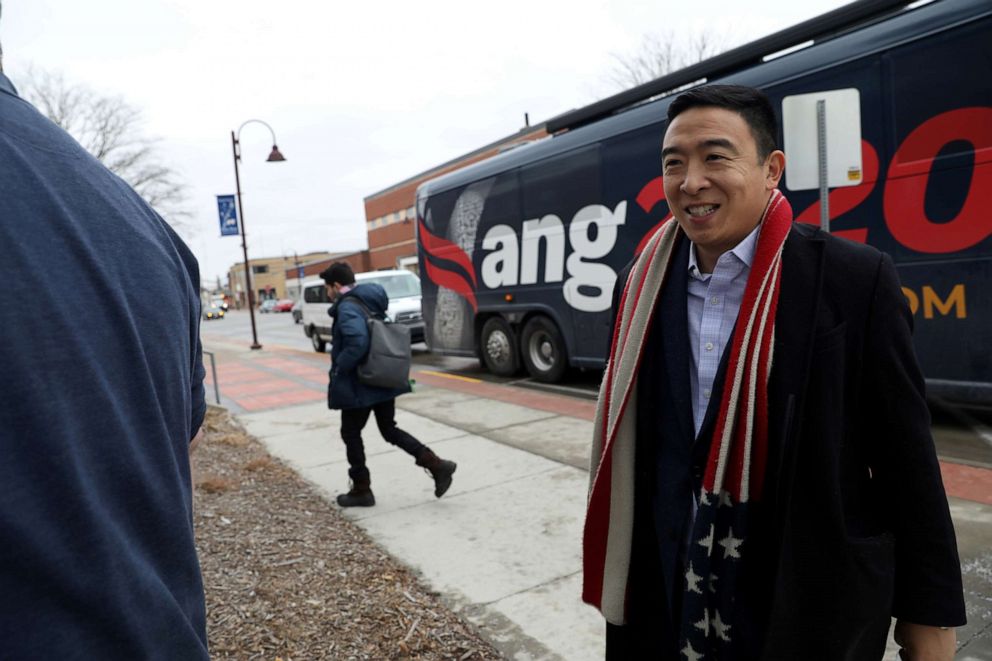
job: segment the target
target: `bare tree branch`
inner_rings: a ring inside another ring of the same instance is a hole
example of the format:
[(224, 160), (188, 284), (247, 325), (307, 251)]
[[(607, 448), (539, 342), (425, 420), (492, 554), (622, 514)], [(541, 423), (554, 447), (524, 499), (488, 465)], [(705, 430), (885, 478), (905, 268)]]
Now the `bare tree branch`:
[(51, 120), (75, 138), (80, 145), (131, 186), (178, 231), (188, 235), (192, 228), (186, 222), (192, 215), (188, 207), (187, 186), (177, 171), (162, 162), (156, 147), (158, 141), (142, 134), (143, 115), (140, 110), (130, 105), (121, 97), (103, 96), (84, 86), (68, 83), (61, 74), (30, 69), (26, 83), (20, 86), (23, 96)]
[(698, 33), (687, 37), (676, 35), (674, 30), (659, 34), (645, 34), (639, 47), (633, 52), (626, 54), (613, 54), (614, 64), (606, 76), (608, 82), (620, 91), (648, 82), (722, 52), (730, 41), (729, 36), (710, 33)]

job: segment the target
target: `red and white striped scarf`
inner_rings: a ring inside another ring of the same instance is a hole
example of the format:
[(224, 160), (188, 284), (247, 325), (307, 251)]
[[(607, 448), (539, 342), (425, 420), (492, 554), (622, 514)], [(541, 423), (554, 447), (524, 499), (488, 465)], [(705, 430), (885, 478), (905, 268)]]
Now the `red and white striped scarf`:
[[(674, 219), (662, 226), (645, 246), (630, 272), (621, 298), (609, 359), (600, 390), (595, 420), (589, 497), (583, 544), (584, 601), (599, 608), (608, 622), (624, 625), (633, 531), (637, 379), (650, 328), (680, 232)], [(712, 557), (722, 548), (713, 542), (713, 529), (708, 528), (721, 505), (741, 505), (759, 499), (766, 469), (768, 432), (767, 385), (771, 369), (775, 317), (781, 281), (781, 253), (792, 222), (792, 208), (776, 188), (767, 203), (731, 346), (728, 367), (691, 541), (690, 560), (700, 553)], [(709, 636), (718, 638), (707, 610), (698, 626)], [(741, 543), (743, 532), (730, 531), (730, 542)], [(731, 581), (721, 581), (720, 589), (726, 597)], [(683, 624), (683, 644), (687, 635)]]

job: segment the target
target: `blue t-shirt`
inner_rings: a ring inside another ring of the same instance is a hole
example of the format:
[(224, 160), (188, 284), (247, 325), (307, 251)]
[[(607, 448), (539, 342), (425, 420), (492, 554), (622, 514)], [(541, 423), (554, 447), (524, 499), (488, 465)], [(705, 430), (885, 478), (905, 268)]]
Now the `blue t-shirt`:
[(199, 329), (199, 278), (196, 260), (175, 233), (137, 194), (17, 95), (9, 80), (0, 73), (0, 286), (5, 290), (0, 313), (0, 657), (16, 659), (207, 659), (203, 586), (194, 544), (188, 443), (202, 423), (205, 410)]

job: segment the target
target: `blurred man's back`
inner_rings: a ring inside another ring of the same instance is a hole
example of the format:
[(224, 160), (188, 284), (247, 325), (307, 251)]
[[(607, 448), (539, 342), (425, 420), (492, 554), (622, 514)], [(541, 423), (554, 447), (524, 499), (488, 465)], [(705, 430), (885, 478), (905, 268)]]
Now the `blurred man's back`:
[(193, 539), (189, 442), (199, 428), (205, 411), (199, 341), (199, 286), (196, 260), (175, 233), (126, 185), (19, 97), (8, 79), (0, 73), (0, 278), (6, 293), (0, 306), (0, 593), (0, 638), (5, 658), (197, 659), (207, 657), (203, 589)]

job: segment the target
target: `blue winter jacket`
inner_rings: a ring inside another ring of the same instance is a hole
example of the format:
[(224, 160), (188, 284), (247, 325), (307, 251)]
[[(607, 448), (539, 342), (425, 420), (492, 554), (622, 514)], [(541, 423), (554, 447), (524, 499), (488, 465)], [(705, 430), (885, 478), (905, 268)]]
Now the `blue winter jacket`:
[(338, 299), (327, 313), (333, 318), (330, 379), (328, 389), (328, 406), (332, 409), (349, 409), (370, 407), (410, 391), (410, 386), (394, 389), (376, 387), (363, 384), (358, 380), (356, 370), (358, 366), (366, 357), (369, 347), (369, 335), (366, 312), (355, 302), (348, 302), (355, 298), (360, 299), (374, 316), (383, 316), (388, 306), (388, 298), (382, 286), (374, 283), (359, 284)]

